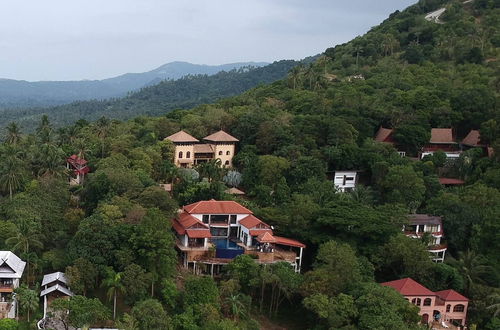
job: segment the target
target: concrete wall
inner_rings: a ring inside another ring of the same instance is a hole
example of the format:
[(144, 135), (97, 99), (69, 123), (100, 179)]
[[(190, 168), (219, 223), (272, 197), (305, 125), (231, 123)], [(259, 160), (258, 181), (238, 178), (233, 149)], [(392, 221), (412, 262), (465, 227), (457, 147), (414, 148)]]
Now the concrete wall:
[(212, 144), (211, 142), (211, 145), (214, 150), (215, 159), (220, 159), (223, 166), (226, 167), (232, 167), (232, 160), (235, 154), (235, 144), (233, 143), (222, 143)]

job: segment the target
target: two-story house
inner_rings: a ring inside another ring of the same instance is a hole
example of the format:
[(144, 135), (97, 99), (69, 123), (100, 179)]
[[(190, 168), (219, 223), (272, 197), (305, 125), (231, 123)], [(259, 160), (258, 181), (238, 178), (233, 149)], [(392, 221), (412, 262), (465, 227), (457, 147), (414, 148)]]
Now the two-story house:
[(411, 214), (409, 217), (409, 224), (404, 226), (404, 231), (405, 235), (414, 238), (422, 239), (426, 236), (428, 247), (428, 251), (431, 253), (433, 261), (438, 262), (443, 262), (448, 245), (441, 243), (444, 236), (443, 229), (442, 218), (439, 216), (433, 216), (425, 214)]
[(17, 302), (15, 297), (14, 290), (19, 287), (21, 277), (22, 277), (26, 263), (10, 251), (0, 251), (0, 319), (5, 318), (16, 318), (16, 306)]
[(67, 158), (67, 163), (66, 167), (70, 172), (70, 185), (78, 185), (82, 184), (85, 176), (90, 170), (85, 159), (81, 158), (76, 155), (73, 155)]
[(437, 151), (444, 151), (448, 159), (457, 159), (460, 155), (459, 145), (456, 141), (453, 132), (452, 128), (432, 128), (430, 141), (422, 148), (422, 152), (420, 154), (421, 159), (426, 156), (432, 154)]
[(411, 303), (419, 307), (419, 314), (422, 318), (421, 323), (425, 325), (438, 325), (447, 328), (453, 328), (465, 325), (468, 303), (468, 299), (452, 289), (448, 290), (434, 292), (428, 289), (419, 283), (410, 278), (402, 279), (381, 283), (382, 286), (392, 287), (407, 299)]
[(55, 299), (60, 298), (64, 298), (73, 296), (74, 294), (68, 286), (68, 280), (63, 272), (56, 272), (55, 273), (47, 274), (43, 277), (41, 286), (42, 290), (40, 295), (43, 299), (44, 304), (43, 309), (43, 317), (45, 320), (50, 305)]
[(335, 187), (338, 191), (342, 192), (346, 192), (351, 191), (355, 189), (358, 182), (359, 175), (359, 171), (335, 171), (333, 181)]
[(204, 143), (202, 143), (197, 139), (186, 132), (182, 130), (165, 138), (173, 143), (175, 147), (174, 156), (174, 164), (178, 167), (190, 168), (201, 163), (216, 159), (220, 159), (222, 166), (227, 167), (231, 167), (233, 158), (236, 150), (236, 144), (239, 140), (225, 132), (221, 130), (204, 138), (203, 137)]
[(201, 264), (209, 265), (211, 274), (217, 273), (221, 265), (227, 264), (232, 259), (241, 254), (250, 254), (255, 256), (257, 263), (271, 263), (281, 261), (289, 262), (298, 273), (301, 267), (303, 250), (305, 245), (295, 240), (274, 235), (273, 228), (253, 215), (252, 211), (233, 201), (221, 201), (211, 200), (197, 202), (183, 207), (176, 218), (172, 219), (172, 225), (177, 237), (177, 247), (180, 252), (184, 267), (195, 269)]

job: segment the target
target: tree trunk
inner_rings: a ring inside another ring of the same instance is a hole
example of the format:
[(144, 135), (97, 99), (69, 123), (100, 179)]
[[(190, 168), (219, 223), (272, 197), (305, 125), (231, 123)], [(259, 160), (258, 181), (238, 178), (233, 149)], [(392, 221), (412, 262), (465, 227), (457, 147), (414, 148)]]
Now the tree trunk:
[(115, 320), (116, 316), (116, 289), (114, 292), (114, 300), (113, 315), (113, 320)]

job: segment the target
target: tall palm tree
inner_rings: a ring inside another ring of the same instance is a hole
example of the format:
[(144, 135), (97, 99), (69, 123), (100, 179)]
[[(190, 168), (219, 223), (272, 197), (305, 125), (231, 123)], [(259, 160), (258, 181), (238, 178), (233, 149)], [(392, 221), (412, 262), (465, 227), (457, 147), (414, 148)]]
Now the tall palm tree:
[(23, 169), (24, 165), (22, 161), (13, 155), (9, 155), (1, 160), (0, 165), (0, 186), (4, 191), (8, 191), (10, 200), (12, 200), (13, 194), (16, 191), (21, 187), (21, 183), (23, 179), (24, 170)]
[(27, 312), (27, 318), (28, 324), (30, 321), (30, 312), (37, 310), (39, 305), (39, 299), (36, 290), (30, 290), (27, 285), (23, 285), (16, 289), (17, 298), (19, 305), (21, 309)]
[(459, 259), (450, 261), (450, 263), (460, 272), (464, 278), (465, 282), (465, 286), (464, 290), (466, 295), (470, 295), (471, 289), (475, 284), (480, 284), (485, 282), (484, 280), (485, 276), (491, 272), (492, 268), (486, 264), (486, 259), (482, 255), (476, 254), (474, 251), (468, 250), (467, 251), (458, 253)]
[(118, 273), (109, 268), (107, 276), (102, 283), (102, 287), (108, 287), (107, 294), (109, 300), (113, 299), (113, 319), (117, 318), (116, 317), (116, 301), (118, 292), (124, 293), (125, 289), (122, 280), (122, 273), (118, 272)]
[(247, 312), (247, 307), (243, 301), (243, 297), (241, 293), (236, 293), (238, 294), (232, 294), (225, 299), (225, 303), (228, 308), (228, 309), (234, 320), (238, 319), (245, 316)]
[(4, 141), (8, 144), (16, 145), (20, 140), (22, 135), (19, 128), (16, 123), (12, 122), (6, 127), (7, 133), (6, 141)]
[(111, 126), (111, 121), (105, 117), (103, 116), (97, 121), (95, 125), (97, 137), (101, 140), (101, 157), (105, 156), (104, 155), (104, 141), (107, 136), (108, 136)]
[(16, 252), (20, 252), (27, 256), (27, 266), (28, 282), (29, 284), (30, 264), (30, 253), (31, 249), (42, 248), (43, 244), (41, 240), (41, 234), (36, 230), (35, 221), (26, 219), (21, 219), (16, 225), (17, 232), (14, 236), (7, 238), (5, 242), (10, 247), (12, 251)]

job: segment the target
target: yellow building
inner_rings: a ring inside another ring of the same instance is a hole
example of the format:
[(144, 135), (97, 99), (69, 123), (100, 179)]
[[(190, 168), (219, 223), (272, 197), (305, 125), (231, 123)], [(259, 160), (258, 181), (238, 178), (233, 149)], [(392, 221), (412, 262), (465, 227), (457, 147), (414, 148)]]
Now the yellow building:
[(175, 147), (174, 158), (174, 164), (178, 167), (190, 168), (198, 164), (215, 159), (221, 159), (221, 164), (225, 167), (232, 167), (232, 160), (235, 154), (236, 148), (236, 144), (239, 140), (225, 132), (221, 130), (204, 138), (205, 143), (200, 143), (200, 141), (184, 131), (182, 130), (165, 138), (165, 140), (169, 140), (174, 143)]

